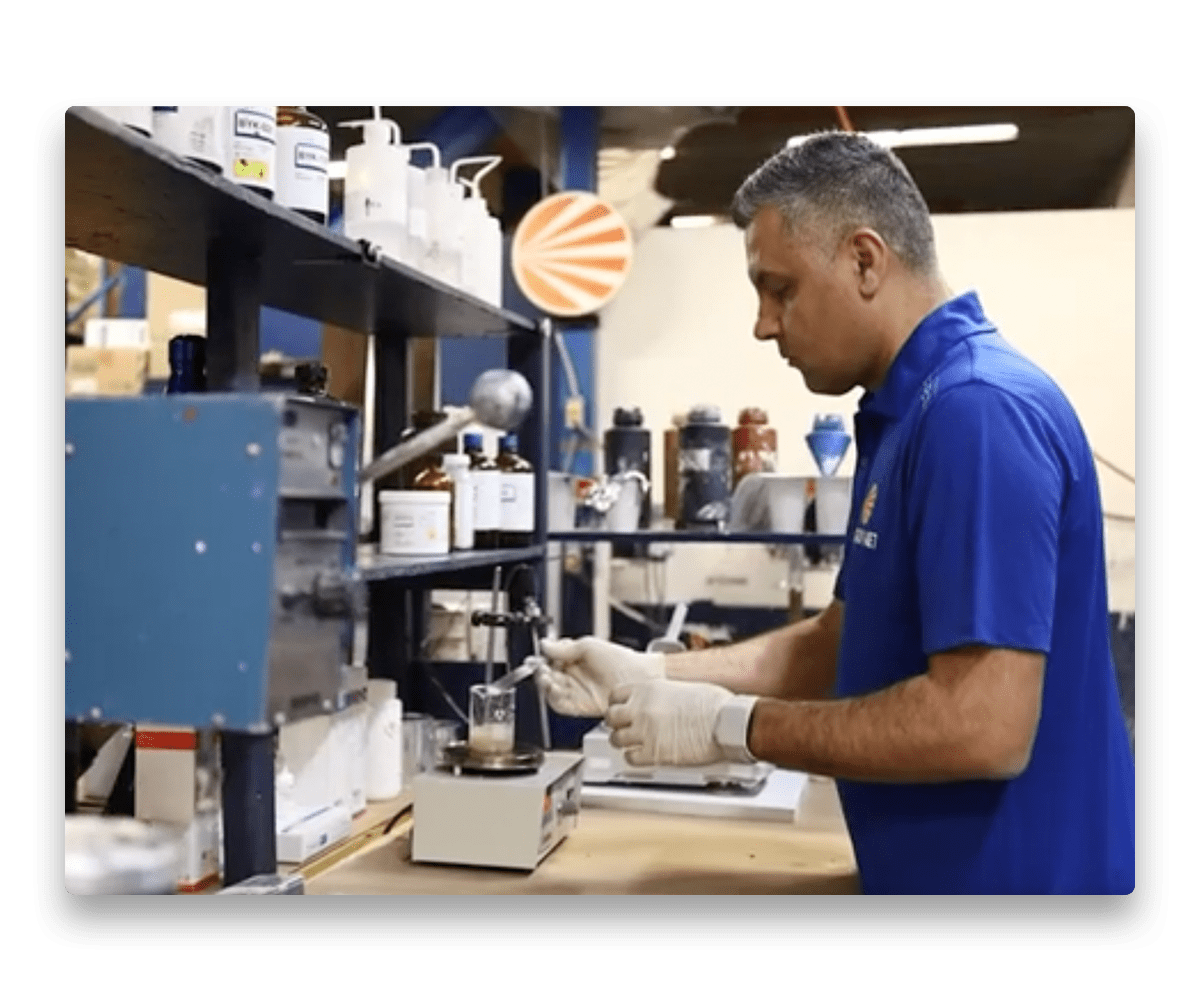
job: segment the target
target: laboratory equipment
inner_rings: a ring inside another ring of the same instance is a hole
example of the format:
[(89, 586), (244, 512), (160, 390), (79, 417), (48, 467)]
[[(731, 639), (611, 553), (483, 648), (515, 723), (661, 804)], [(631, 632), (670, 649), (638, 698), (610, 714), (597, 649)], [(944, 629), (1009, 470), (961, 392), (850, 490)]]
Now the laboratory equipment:
[(353, 569), (354, 537), (352, 518), (357, 411), (336, 401), (276, 394), (180, 394), (106, 399), (69, 399), (66, 404), (66, 671), (65, 704), (67, 719), (170, 720), (172, 724), (265, 733), (291, 720), (329, 712), (338, 696), (342, 665), (349, 661), (350, 613), (364, 602), (364, 586)]
[(469, 406), (453, 413), (447, 418), (395, 446), (365, 466), (359, 474), (360, 483), (369, 483), (427, 453), (450, 439), (476, 420), (487, 426), (502, 430), (513, 430), (520, 426), (532, 406), (533, 398), (529, 384), (519, 372), (501, 369), (484, 371), (472, 386)]
[(679, 429), (678, 458), (680, 474), (680, 513), (677, 527), (687, 529), (703, 529), (718, 530), (728, 521), (731, 493), (731, 429), (722, 423), (720, 411), (717, 406), (697, 405), (689, 411), (686, 424)]
[(484, 759), (513, 753), (515, 737), (515, 692), (510, 685), (476, 684), (469, 689), (469, 702), (470, 706), (468, 736), (468, 746), (475, 756)]

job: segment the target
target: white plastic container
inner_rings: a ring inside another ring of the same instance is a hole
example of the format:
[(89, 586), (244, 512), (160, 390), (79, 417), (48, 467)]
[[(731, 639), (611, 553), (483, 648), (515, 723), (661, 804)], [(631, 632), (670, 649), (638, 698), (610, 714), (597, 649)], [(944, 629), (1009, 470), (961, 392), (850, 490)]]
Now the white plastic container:
[(468, 456), (461, 454), (447, 454), (442, 457), (442, 467), (454, 481), (453, 505), (452, 548), (459, 550), (473, 549), (474, 544), (474, 490), (471, 478), (470, 463)]
[(463, 188), (450, 178), (450, 171), (444, 167), (434, 166), (425, 171), (425, 202), (427, 210), (428, 239), (421, 269), (429, 276), (457, 288), (461, 277), (461, 256), (458, 245), (458, 210), (463, 200)]
[(346, 155), (347, 168), (344, 197), (344, 232), (350, 239), (367, 240), (379, 246), (384, 254), (397, 261), (406, 262), (408, 203), (408, 148), (402, 145), (400, 129), (394, 121), (380, 117), (380, 107), (375, 106), (375, 118), (341, 123), (343, 127), (362, 127), (363, 142), (348, 149)]
[(402, 776), (402, 705), (396, 696), (397, 688), (395, 681), (373, 679), (368, 681), (367, 777), (366, 782), (366, 796), (368, 801), (387, 801), (400, 795)]
[(257, 193), (273, 199), (276, 185), (276, 106), (227, 106), (225, 115), (224, 174), (230, 180)]
[(219, 173), (223, 170), (224, 158), (222, 143), (224, 135), (222, 125), (224, 109), (220, 106), (154, 106), (153, 111), (153, 136), (156, 141), (175, 154), (200, 164), (208, 169)]
[(423, 491), (383, 491), (379, 494), (380, 504), (380, 552), (389, 555), (428, 555), (447, 554), (450, 549), (450, 513), (451, 497), (449, 493), (441, 490)]
[(90, 106), (94, 110), (135, 130), (147, 137), (153, 136), (153, 119), (152, 106)]
[(427, 150), (431, 154), (433, 166), (440, 166), (440, 151), (434, 142), (414, 143), (406, 147), (410, 160), (407, 170), (407, 192), (408, 214), (405, 263), (423, 273), (427, 263), (427, 255), (430, 236), (429, 231), (428, 208), (426, 202), (427, 185), (426, 180), (427, 171), (411, 162), (412, 151)]
[[(501, 296), (499, 286), (493, 287), (502, 277), (500, 256), (502, 252), (502, 240), (499, 220), (492, 218), (480, 190), (480, 179), (502, 161), (500, 157), (467, 157), (454, 162), (450, 177), (465, 187), (465, 198), (456, 204), (456, 241), (460, 262), (460, 276), (459, 287), (471, 295), (498, 306)], [(458, 175), (462, 168), (471, 165), (484, 166), (467, 181)]]

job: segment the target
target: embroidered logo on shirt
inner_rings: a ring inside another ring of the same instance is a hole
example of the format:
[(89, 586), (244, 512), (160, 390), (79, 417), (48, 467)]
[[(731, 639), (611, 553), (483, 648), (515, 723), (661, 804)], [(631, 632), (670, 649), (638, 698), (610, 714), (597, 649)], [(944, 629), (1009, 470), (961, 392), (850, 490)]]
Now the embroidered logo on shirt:
[(919, 391), (919, 395), (921, 403), (922, 413), (926, 409), (938, 385), (938, 379), (936, 375), (928, 378), (922, 385)]
[(863, 525), (867, 524), (873, 512), (878, 494), (878, 488), (877, 484), (872, 484), (862, 505), (860, 518)]
[[(860, 513), (860, 522), (864, 526), (869, 522), (874, 510), (878, 494), (878, 484), (872, 484), (862, 505)], [(875, 549), (877, 544), (877, 532), (871, 531), (866, 531), (864, 527), (855, 528), (854, 537), (854, 543), (870, 549)]]

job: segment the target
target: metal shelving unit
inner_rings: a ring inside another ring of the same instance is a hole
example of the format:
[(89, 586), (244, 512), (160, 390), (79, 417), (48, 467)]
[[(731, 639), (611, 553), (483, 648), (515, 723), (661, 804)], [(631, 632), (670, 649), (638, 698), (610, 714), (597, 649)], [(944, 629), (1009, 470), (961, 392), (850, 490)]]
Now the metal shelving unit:
[(845, 535), (801, 533), (730, 532), (687, 530), (639, 530), (631, 532), (618, 532), (582, 529), (550, 532), (547, 537), (549, 541), (585, 543), (606, 542), (638, 544), (663, 543), (708, 543), (784, 545), (840, 545), (845, 543)]
[[(548, 327), (490, 305), (393, 261), (378, 258), (367, 248), (177, 156), (126, 127), (82, 106), (66, 111), (65, 200), (66, 246), (206, 287), (208, 391), (258, 392), (259, 310), (267, 306), (374, 337), (376, 388), (373, 443), (377, 454), (395, 445), (408, 425), (408, 344), (412, 338), (500, 336), (506, 338), (508, 366), (524, 375), (534, 390), (533, 409), (518, 432), (522, 453), (539, 469), (534, 544), (524, 549), (453, 553), (445, 557), (407, 559), (362, 552), (358, 567), (369, 588), (369, 660), (371, 676), (395, 679), (405, 698), (424, 617), (420, 592), (439, 587), (470, 589), (490, 586), (495, 567), (503, 565), (513, 586), (527, 586), (515, 568), (528, 564), (545, 593), (547, 410), (549, 375)], [(273, 796), (274, 733), (226, 733), (224, 804), (228, 882), (275, 870), (274, 837), (254, 836), (251, 821)], [(75, 736), (69, 723), (68, 754)]]

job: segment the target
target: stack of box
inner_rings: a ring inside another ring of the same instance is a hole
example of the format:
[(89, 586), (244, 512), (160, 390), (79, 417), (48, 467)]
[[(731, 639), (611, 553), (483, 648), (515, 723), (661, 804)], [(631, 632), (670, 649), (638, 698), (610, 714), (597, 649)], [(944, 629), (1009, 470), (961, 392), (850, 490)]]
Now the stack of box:
[[(170, 824), (184, 830), (183, 864), (178, 887), (179, 892), (200, 892), (219, 881), (221, 874), (221, 855), (222, 833), (220, 808), (197, 810), (197, 781), (198, 745), (196, 730), (190, 728), (160, 725), (137, 725), (135, 736), (135, 818), (145, 821)], [(219, 804), (219, 765), (214, 759), (208, 779), (218, 785), (213, 791)]]

